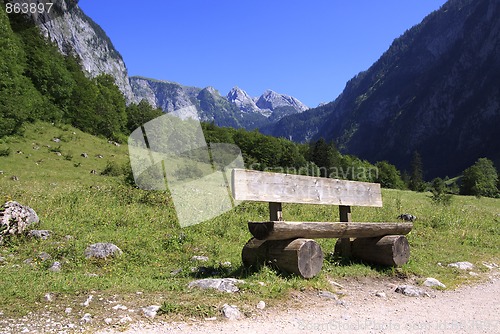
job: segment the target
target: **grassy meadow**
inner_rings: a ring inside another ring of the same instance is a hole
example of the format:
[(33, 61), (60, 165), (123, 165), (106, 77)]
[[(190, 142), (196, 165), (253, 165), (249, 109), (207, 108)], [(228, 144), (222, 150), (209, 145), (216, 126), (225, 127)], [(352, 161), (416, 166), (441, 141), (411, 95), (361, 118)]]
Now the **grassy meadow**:
[[(6, 314), (22, 314), (44, 308), (43, 298), (46, 293), (54, 293), (63, 304), (84, 300), (86, 295), (92, 292), (105, 296), (120, 295), (123, 300), (138, 298), (147, 305), (163, 304), (165, 312), (197, 317), (212, 316), (224, 302), (253, 305), (261, 299), (271, 306), (288, 297), (290, 291), (308, 289), (333, 290), (329, 281), (345, 277), (415, 276), (420, 278), (435, 277), (451, 288), (477, 278), (445, 265), (452, 262), (469, 261), (476, 265), (476, 273), (486, 272), (483, 261), (500, 263), (500, 199), (454, 196), (450, 206), (436, 205), (428, 198), (429, 194), (383, 189), (384, 208), (352, 208), (354, 221), (395, 221), (399, 214), (408, 212), (418, 217), (413, 230), (408, 236), (411, 248), (410, 262), (399, 269), (381, 268), (355, 262), (343, 262), (331, 256), (336, 240), (319, 240), (326, 257), (321, 275), (308, 280), (283, 275), (268, 267), (251, 273), (241, 266), (241, 248), (251, 238), (245, 223), (250, 220), (264, 220), (268, 218), (268, 203), (245, 203), (216, 218), (198, 225), (180, 229), (169, 193), (136, 189), (124, 182), (125, 176), (116, 166), (124, 166), (128, 163), (127, 145), (116, 146), (104, 139), (91, 136), (67, 125), (58, 126), (45, 123), (26, 125), (25, 136), (0, 139), (0, 149), (10, 148), (11, 154), (0, 158), (0, 201), (14, 200), (33, 208), (40, 217), (40, 223), (32, 228), (51, 230), (54, 234), (47, 240), (32, 240), (25, 237), (10, 238), (0, 248), (0, 257), (7, 259), (0, 267), (0, 310)], [(284, 204), (285, 220), (338, 221), (338, 207), (332, 206), (296, 205)], [(188, 289), (187, 284), (194, 279), (203, 277), (238, 277), (246, 281), (238, 295)], [(123, 256), (105, 261), (86, 260), (83, 252), (89, 244), (109, 241), (122, 249)], [(54, 260), (62, 263), (62, 272), (48, 271)], [(201, 264), (190, 259), (196, 255), (209, 257), (209, 261)], [(53, 260), (43, 261), (37, 258), (42, 251), (50, 254)], [(200, 266), (206, 267), (205, 271), (193, 270)], [(19, 181), (11, 180), (16, 175)], [(100, 174), (107, 169), (107, 175)]]

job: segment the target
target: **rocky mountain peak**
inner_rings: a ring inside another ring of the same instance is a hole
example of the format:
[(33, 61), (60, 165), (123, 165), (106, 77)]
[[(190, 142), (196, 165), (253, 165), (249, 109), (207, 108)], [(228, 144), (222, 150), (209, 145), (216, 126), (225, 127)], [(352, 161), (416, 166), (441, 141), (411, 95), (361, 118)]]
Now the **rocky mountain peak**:
[(301, 102), (295, 98), (287, 95), (277, 93), (271, 90), (266, 90), (257, 101), (256, 104), (259, 108), (264, 109), (269, 109), (273, 111), (280, 108), (289, 107), (293, 108), (299, 112), (303, 112), (309, 108)]
[(260, 110), (257, 106), (252, 98), (248, 94), (248, 93), (238, 87), (233, 87), (229, 93), (227, 94), (227, 98), (229, 102), (234, 103), (241, 111), (246, 113), (253, 112), (260, 112)]
[(213, 87), (211, 86), (209, 86), (203, 89), (203, 91), (205, 91), (215, 96), (221, 96), (218, 90), (217, 90)]

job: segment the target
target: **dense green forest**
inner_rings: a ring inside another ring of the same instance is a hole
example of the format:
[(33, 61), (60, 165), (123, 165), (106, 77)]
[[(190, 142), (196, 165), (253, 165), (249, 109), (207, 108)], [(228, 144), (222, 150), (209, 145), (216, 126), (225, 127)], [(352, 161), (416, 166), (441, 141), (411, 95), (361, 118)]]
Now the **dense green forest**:
[[(138, 127), (162, 114), (161, 110), (153, 108), (145, 101), (127, 106), (125, 99), (110, 75), (102, 75), (90, 79), (81, 69), (80, 59), (71, 54), (65, 56), (60, 53), (57, 47), (42, 36), (37, 27), (33, 26), (21, 16), (8, 16), (4, 11), (0, 11), (0, 137), (22, 134), (22, 126), (25, 122), (42, 121), (70, 124), (86, 132), (120, 142), (126, 142), (128, 135)], [(424, 182), (424, 167), (416, 151), (411, 171), (402, 173), (386, 160), (372, 164), (353, 156), (340, 154), (334, 143), (322, 139), (306, 144), (298, 144), (288, 140), (264, 135), (257, 131), (219, 127), (205, 122), (203, 129), (208, 143), (226, 142), (237, 145), (242, 151), (247, 168), (381, 183), (383, 187), (421, 191), (438, 186), (441, 193), (458, 192), (458, 186), (449, 181), (444, 183), (436, 180), (429, 184)], [(482, 160), (465, 173), (465, 181), (460, 189), (460, 193), (494, 197), (498, 195), (498, 175), (493, 165)], [(8, 148), (0, 147), (0, 153), (9, 155)]]

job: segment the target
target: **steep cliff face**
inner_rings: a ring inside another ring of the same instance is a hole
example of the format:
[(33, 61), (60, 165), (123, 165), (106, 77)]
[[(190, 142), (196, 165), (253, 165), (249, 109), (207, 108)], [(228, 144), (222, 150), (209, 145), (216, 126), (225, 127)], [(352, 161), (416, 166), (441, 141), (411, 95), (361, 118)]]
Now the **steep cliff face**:
[[(229, 126), (239, 128), (253, 129), (268, 126), (286, 115), (294, 114), (303, 112), (307, 107), (298, 100), (289, 96), (268, 91), (258, 98), (253, 98), (245, 91), (237, 87), (232, 88), (228, 95), (222, 96), (214, 87), (201, 88), (185, 86), (176, 83), (139, 77), (131, 77), (130, 81), (132, 89), (135, 95), (135, 102), (139, 102), (144, 99), (149, 102), (152, 106), (160, 108), (166, 112), (170, 112), (193, 105), (198, 111), (199, 118), (204, 121), (213, 122), (220, 126)], [(263, 106), (259, 107), (255, 101)]]
[[(321, 114), (324, 122), (315, 136), (335, 140), (344, 151), (372, 161), (388, 160), (402, 169), (407, 169), (413, 152), (418, 151), (422, 157), (427, 177), (455, 175), (484, 155), (500, 164), (500, 141), (496, 128), (500, 122), (500, 32), (500, 3), (496, 0), (450, 0), (439, 10), (433, 13), (393, 42), (391, 46), (374, 65), (348, 82), (344, 91), (332, 104), (311, 111), (310, 124), (303, 124), (306, 130), (315, 130), (314, 119)], [(293, 124), (298, 115), (281, 121), (286, 124)], [(270, 130), (276, 135), (287, 135), (280, 133), (284, 126)], [(291, 127), (288, 131), (296, 132), (297, 128)]]
[(114, 47), (111, 41), (102, 28), (86, 15), (83, 12), (76, 4), (68, 9), (63, 7), (63, 14), (48, 21), (39, 26), (42, 33), (56, 43), (63, 54), (70, 52), (74, 53), (81, 59), (83, 68), (92, 78), (101, 74), (108, 74), (114, 77), (117, 85), (125, 96), (128, 102), (132, 102), (134, 98), (128, 78), (127, 68), (120, 54)]

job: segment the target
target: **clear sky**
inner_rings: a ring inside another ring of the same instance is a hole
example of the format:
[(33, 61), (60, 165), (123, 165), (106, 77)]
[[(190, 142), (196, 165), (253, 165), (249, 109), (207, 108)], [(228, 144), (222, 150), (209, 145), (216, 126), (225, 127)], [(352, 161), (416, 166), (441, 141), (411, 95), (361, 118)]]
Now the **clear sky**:
[(310, 107), (334, 100), (342, 91), (347, 81), (359, 72), (367, 69), (377, 60), (396, 38), (446, 2), (445, 0), (301, 0), (139, 0), (80, 0), (79, 6), (104, 29), (124, 59), (131, 76), (138, 75), (152, 78), (177, 82), (184, 85), (202, 87), (213, 86), (224, 96), (234, 86), (238, 86), (253, 96), (259, 96), (267, 89), (294, 96)]

